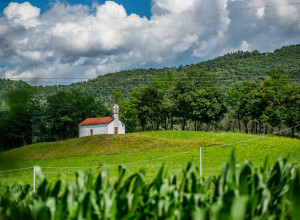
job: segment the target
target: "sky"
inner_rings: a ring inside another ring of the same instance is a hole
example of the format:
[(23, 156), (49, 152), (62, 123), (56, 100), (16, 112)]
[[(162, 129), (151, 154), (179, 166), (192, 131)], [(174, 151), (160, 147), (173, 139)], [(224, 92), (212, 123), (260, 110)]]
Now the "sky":
[(92, 0), (59, 0), (41, 1), (37, 0), (19, 1), (0, 0), (0, 78), (21, 79), (33, 85), (43, 85), (58, 83), (76, 82), (94, 78), (101, 75), (122, 70), (137, 68), (159, 68), (183, 65), (195, 63), (240, 50), (265, 52), (286, 46), (300, 43), (300, 0), (294, 0), (150, 0), (118, 0), (114, 1)]

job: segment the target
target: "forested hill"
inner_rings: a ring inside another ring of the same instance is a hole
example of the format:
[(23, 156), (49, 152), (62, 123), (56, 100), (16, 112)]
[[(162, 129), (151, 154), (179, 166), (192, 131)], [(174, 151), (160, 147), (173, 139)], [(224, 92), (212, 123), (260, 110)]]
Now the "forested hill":
[[(244, 52), (240, 51), (232, 53), (210, 60), (201, 62), (194, 64), (183, 66), (159, 69), (135, 69), (122, 71), (99, 76), (95, 79), (69, 85), (59, 85), (42, 87), (38, 87), (39, 96), (44, 97), (56, 93), (56, 92), (64, 89), (69, 90), (77, 89), (82, 91), (86, 91), (102, 101), (105, 105), (109, 106), (112, 102), (111, 93), (113, 91), (118, 91), (123, 93), (125, 97), (128, 97), (131, 92), (149, 84), (152, 78), (162, 77), (171, 72), (178, 76), (192, 70), (204, 71), (216, 76), (219, 80), (220, 86), (225, 88), (231, 85), (237, 81), (244, 80), (256, 81), (260, 79), (258, 76), (264, 76), (265, 71), (279, 68), (285, 70), (285, 73), (290, 75), (291, 79), (299, 79), (300, 75), (300, 44), (298, 45), (286, 46), (271, 52), (265, 53), (259, 53), (258, 51), (248, 52)], [(0, 98), (5, 97), (3, 89), (7, 90), (7, 86), (2, 87), (2, 84), (8, 82), (4, 80), (0, 80)]]

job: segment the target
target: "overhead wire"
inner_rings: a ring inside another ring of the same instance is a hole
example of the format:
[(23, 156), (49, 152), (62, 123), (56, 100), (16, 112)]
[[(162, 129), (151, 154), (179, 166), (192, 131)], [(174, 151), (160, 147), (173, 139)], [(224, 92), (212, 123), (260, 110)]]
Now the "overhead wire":
[[(108, 20), (115, 20), (128, 18), (131, 15), (126, 15), (128, 16), (112, 17), (88, 17), (84, 19), (68, 19), (62, 20), (64, 19), (50, 18), (44, 18), (46, 17), (40, 18), (44, 21), (53, 22), (64, 22), (83, 21), (89, 21)], [(299, 5), (300, 3), (300, 2), (292, 2), (294, 3), (283, 4), (265, 5), (249, 7), (244, 7), (230, 8), (230, 11), (245, 10), (253, 9), (266, 8), (277, 7), (290, 6)], [(207, 13), (222, 12), (226, 12), (229, 10), (225, 9), (221, 9), (217, 10), (207, 10), (195, 11), (191, 11), (189, 10), (177, 13), (173, 13), (169, 12), (159, 15), (159, 16), (164, 15), (178, 15), (197, 14)], [(36, 23), (36, 21), (23, 21), (30, 24), (31, 23)]]
[[(223, 22), (217, 22), (203, 23), (199, 23), (180, 25), (176, 25), (156, 26), (151, 25), (147, 27), (116, 28), (104, 29), (100, 29), (96, 30), (89, 27), (89, 30), (77, 30), (77, 31), (73, 29), (70, 31), (55, 31), (51, 32), (48, 31), (49, 34), (67, 34), (88, 33), (98, 32), (119, 31), (129, 31), (140, 30), (159, 29), (170, 28), (187, 27), (204, 26), (228, 23), (225, 21)], [(270, 18), (260, 19), (240, 20), (237, 21), (231, 20), (230, 23), (247, 23), (255, 21), (260, 21), (258, 22), (265, 21), (283, 20), (294, 19), (299, 19), (300, 17), (287, 17), (283, 18)], [(45, 31), (40, 31), (38, 32), (26, 32), (26, 35), (37, 35), (44, 34), (47, 32)], [(24, 32), (20, 33), (5, 33), (4, 36), (13, 35), (24, 35)]]
[[(18, 80), (27, 79), (33, 79), (31, 80), (40, 79), (78, 79), (95, 80), (110, 79), (114, 80), (116, 79), (120, 79), (119, 76), (115, 77), (106, 77), (106, 75), (99, 75), (95, 78), (91, 78), (83, 77), (80, 78), (76, 77), (32, 77), (3, 77), (3, 79), (20, 79)], [(216, 79), (214, 78), (220, 79), (239, 78), (245, 77), (248, 78), (265, 78), (269, 76), (265, 75), (242, 75), (236, 76), (237, 75), (233, 76), (191, 76), (193, 77), (187, 76), (175, 76), (171, 78), (178, 79), (182, 79), (186, 78), (191, 79)], [(128, 77), (126, 78), (133, 79), (157, 79), (159, 80), (164, 79), (168, 79), (166, 75), (166, 77), (154, 77), (150, 76), (148, 77)]]

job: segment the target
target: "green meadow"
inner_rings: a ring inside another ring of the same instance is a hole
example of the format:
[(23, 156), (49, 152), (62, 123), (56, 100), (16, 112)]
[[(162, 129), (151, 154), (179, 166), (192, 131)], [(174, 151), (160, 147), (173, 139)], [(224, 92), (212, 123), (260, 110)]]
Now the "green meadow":
[(188, 162), (192, 161), (194, 165), (199, 166), (200, 160), (200, 153), (199, 149), (201, 146), (202, 158), (202, 168), (204, 177), (214, 174), (218, 174), (223, 164), (228, 161), (231, 153), (234, 149), (237, 163), (247, 160), (251, 161), (256, 167), (260, 166), (264, 163), (266, 158), (268, 158), (268, 166), (272, 166), (278, 157), (286, 157), (290, 161), (294, 161), (299, 165), (300, 153), (300, 140), (275, 136), (261, 136), (246, 134), (219, 132), (221, 133), (192, 131), (155, 131), (149, 132), (132, 133), (124, 135), (98, 135), (72, 139), (60, 142), (42, 143), (30, 145), (5, 152), (0, 155), (1, 158), (0, 171), (7, 170), (25, 168), (30, 168), (24, 170), (5, 172), (0, 172), (0, 185), (10, 185), (32, 183), (33, 179), (33, 166), (40, 166), (48, 179), (57, 179), (60, 175), (64, 176), (68, 180), (75, 179), (75, 170), (92, 170), (95, 172), (109, 168), (111, 180), (116, 180), (118, 165), (125, 164), (131, 173), (136, 172), (141, 169), (146, 169), (146, 179), (151, 180), (157, 173), (160, 167), (164, 165), (167, 172), (170, 173), (180, 175)]

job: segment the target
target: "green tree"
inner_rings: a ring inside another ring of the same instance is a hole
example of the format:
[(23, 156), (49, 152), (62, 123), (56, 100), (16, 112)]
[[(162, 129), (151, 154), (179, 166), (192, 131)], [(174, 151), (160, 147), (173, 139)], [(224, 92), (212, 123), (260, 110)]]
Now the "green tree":
[[(287, 126), (292, 127), (292, 138), (294, 137), (296, 128), (298, 130), (300, 129), (299, 124), (300, 126), (300, 89), (299, 84), (297, 85), (292, 85), (290, 91), (288, 91), (288, 92), (284, 99), (284, 103), (286, 111), (286, 118), (285, 122)], [(299, 127), (294, 127), (297, 126)]]
[(226, 93), (226, 102), (231, 108), (233, 112), (233, 117), (238, 120), (238, 128), (241, 133), (241, 113), (240, 111), (243, 94), (243, 86), (241, 83), (237, 83), (232, 87), (234, 88), (229, 88)]
[(138, 91), (131, 94), (133, 102), (134, 105), (137, 111), (138, 118), (143, 131), (145, 130), (145, 127), (146, 125), (148, 121), (150, 125), (152, 130), (158, 130), (161, 121), (160, 112), (161, 114), (163, 95), (158, 89), (151, 86), (150, 86), (143, 88)]
[(37, 119), (41, 114), (39, 102), (38, 102), (33, 98), (34, 90), (29, 88), (11, 90), (8, 95), (7, 102), (9, 107), (7, 111), (2, 112), (2, 140), (4, 140), (4, 148), (9, 149), (18, 147), (33, 143), (33, 142), (38, 125), (34, 123), (39, 123)]
[(188, 71), (187, 74), (179, 76), (177, 82), (173, 96), (173, 100), (175, 100), (176, 109), (175, 114), (179, 119), (180, 117), (182, 122), (181, 125), (181, 130), (186, 130), (187, 120), (193, 119), (194, 121), (197, 120), (197, 116), (193, 114), (193, 106), (192, 102), (197, 102), (193, 100), (196, 96), (197, 91), (206, 88), (215, 88), (217, 82), (214, 76), (210, 74), (208, 74), (203, 71), (200, 72), (196, 70)]
[(278, 127), (279, 132), (279, 136), (281, 136), (281, 132), (283, 124), (284, 124), (287, 117), (287, 112), (286, 107), (284, 101), (285, 98), (288, 94), (291, 89), (290, 86), (290, 80), (288, 76), (283, 73), (285, 72), (281, 69), (270, 71), (266, 71), (267, 76), (266, 80), (262, 84), (262, 98), (264, 103), (266, 107), (264, 113), (265, 117), (270, 125), (274, 127)]
[(137, 130), (138, 118), (137, 110), (134, 105), (134, 104), (131, 99), (127, 100), (128, 99), (123, 99), (120, 103), (120, 119), (125, 123), (126, 127), (125, 126), (126, 132), (126, 133), (130, 132), (134, 132)]
[(169, 129), (172, 130), (173, 128), (176, 109), (175, 96), (174, 97), (177, 81), (173, 72), (169, 72), (166, 74), (158, 74), (157, 78), (152, 78), (151, 80), (150, 87), (152, 87), (158, 90), (163, 97), (162, 96), (160, 111), (159, 115), (160, 117), (160, 121), (164, 129), (167, 130), (169, 124)]
[(211, 124), (212, 129), (213, 131), (215, 127), (215, 123), (219, 121), (223, 117), (226, 112), (226, 109), (224, 95), (221, 90), (222, 89), (216, 88), (208, 88), (210, 89), (205, 89), (197, 90), (194, 94), (192, 105), (193, 109), (193, 114), (196, 118), (202, 122), (209, 124)]
[[(259, 108), (261, 100), (257, 98), (257, 93), (256, 93), (258, 85), (256, 84), (257, 83), (244, 81), (242, 84), (236, 84), (233, 88), (228, 90), (227, 93), (227, 98), (226, 99), (228, 104), (231, 105), (235, 113), (234, 115), (238, 120), (243, 122), (245, 129), (245, 133), (249, 132), (248, 128), (248, 124), (250, 120), (254, 119), (255, 115)], [(239, 124), (239, 130), (240, 128), (240, 122)]]

